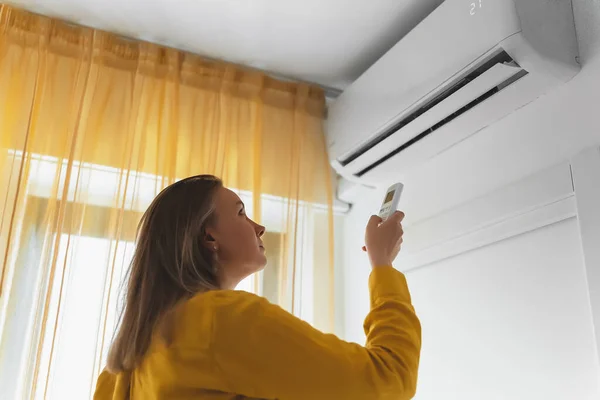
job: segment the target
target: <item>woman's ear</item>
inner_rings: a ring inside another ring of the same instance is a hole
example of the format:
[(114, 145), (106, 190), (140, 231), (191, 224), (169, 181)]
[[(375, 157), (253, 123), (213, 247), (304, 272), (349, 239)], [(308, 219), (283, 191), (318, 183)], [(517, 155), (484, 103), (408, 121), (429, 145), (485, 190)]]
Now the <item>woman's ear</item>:
[(218, 252), (218, 245), (215, 239), (210, 233), (206, 233), (202, 239), (203, 243), (202, 243), (204, 247), (214, 252)]

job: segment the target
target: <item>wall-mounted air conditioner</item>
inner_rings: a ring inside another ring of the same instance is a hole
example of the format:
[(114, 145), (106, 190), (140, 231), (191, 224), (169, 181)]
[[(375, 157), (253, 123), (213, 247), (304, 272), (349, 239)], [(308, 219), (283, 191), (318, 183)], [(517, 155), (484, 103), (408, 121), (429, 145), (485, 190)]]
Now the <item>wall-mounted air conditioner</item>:
[(394, 180), (394, 175), (433, 157), (535, 99), (552, 88), (570, 79), (579, 71), (577, 42), (571, 0), (446, 0), (360, 77), (331, 104), (326, 125), (326, 132), (331, 163), (340, 175), (349, 180), (376, 186)]

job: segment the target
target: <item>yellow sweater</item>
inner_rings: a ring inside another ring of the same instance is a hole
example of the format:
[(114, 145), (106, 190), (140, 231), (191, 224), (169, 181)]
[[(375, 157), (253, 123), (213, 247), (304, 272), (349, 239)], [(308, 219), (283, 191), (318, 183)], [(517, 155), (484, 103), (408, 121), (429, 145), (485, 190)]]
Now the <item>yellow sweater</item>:
[(365, 347), (340, 340), (335, 336), (317, 331), (308, 324), (262, 298), (245, 292), (233, 291), (213, 291), (197, 295), (183, 306), (175, 319), (175, 337), (167, 347), (157, 334), (142, 364), (132, 372), (123, 372), (116, 375), (104, 371), (98, 379), (94, 400), (213, 399), (350, 400), (357, 399), (411, 399), (415, 394), (421, 344), (421, 327), (414, 311), (404, 275), (391, 267), (378, 267), (373, 270), (369, 279), (370, 295), (370, 311), (364, 323), (367, 342)]

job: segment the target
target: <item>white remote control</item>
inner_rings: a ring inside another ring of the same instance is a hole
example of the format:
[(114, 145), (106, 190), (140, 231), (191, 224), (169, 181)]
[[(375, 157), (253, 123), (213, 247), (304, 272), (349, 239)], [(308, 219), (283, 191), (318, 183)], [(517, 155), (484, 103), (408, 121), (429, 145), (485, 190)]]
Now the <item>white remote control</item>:
[(384, 221), (388, 219), (392, 214), (398, 210), (398, 206), (399, 202), (403, 189), (404, 185), (401, 183), (396, 183), (390, 187), (387, 191), (382, 205), (378, 215)]

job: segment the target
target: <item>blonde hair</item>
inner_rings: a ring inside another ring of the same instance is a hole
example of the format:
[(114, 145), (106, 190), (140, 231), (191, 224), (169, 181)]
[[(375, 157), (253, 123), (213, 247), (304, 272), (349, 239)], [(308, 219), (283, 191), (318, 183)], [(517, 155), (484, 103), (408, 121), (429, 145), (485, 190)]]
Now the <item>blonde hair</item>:
[(133, 258), (129, 268), (125, 302), (108, 356), (107, 365), (108, 370), (114, 373), (134, 369), (141, 362), (149, 347), (155, 331), (169, 313), (176, 305), (202, 291), (218, 289), (217, 268), (213, 255), (203, 244), (206, 226), (213, 221), (214, 195), (222, 185), (222, 181), (212, 175), (198, 175), (180, 181), (166, 188), (157, 196), (144, 214), (138, 227), (137, 243)]

